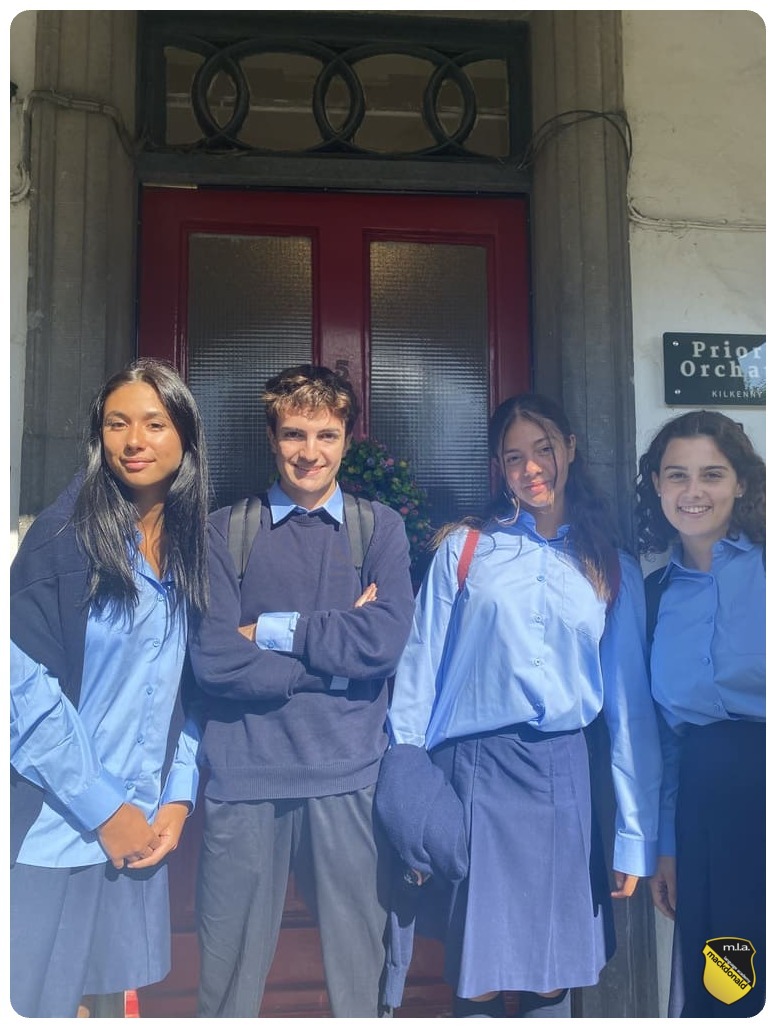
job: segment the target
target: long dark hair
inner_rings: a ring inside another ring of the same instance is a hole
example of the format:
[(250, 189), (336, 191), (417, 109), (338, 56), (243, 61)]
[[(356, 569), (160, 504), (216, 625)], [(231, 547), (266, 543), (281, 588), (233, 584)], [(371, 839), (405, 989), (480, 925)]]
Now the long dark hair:
[[(574, 461), (569, 466), (564, 496), (569, 531), (567, 539), (586, 576), (601, 599), (611, 603), (615, 598), (616, 583), (611, 580), (613, 566), (618, 559), (617, 549), (621, 542), (606, 499), (591, 477), (577, 445)], [(482, 515), (467, 516), (455, 523), (443, 526), (432, 540), (431, 547), (436, 548), (450, 532), (460, 525), (484, 529), (495, 520), (509, 523), (514, 521), (517, 515), (515, 503), (507, 487), (502, 460), (504, 437), (518, 417), (533, 422), (551, 438), (554, 428), (568, 444), (573, 433), (567, 417), (561, 406), (547, 396), (535, 393), (523, 393), (510, 398), (501, 403), (490, 418), (488, 430), (489, 452), (500, 472), (499, 488)]]
[(661, 463), (668, 444), (674, 439), (708, 436), (730, 463), (744, 489), (743, 495), (735, 499), (728, 534), (732, 538), (736, 538), (743, 530), (753, 542), (764, 543), (766, 530), (765, 503), (765, 464), (739, 423), (716, 411), (698, 410), (677, 417), (664, 424), (640, 459), (635, 488), (639, 549), (642, 554), (662, 553), (676, 540), (678, 533), (665, 516), (651, 474), (659, 475)]
[[(568, 542), (584, 573), (602, 599), (609, 601), (613, 599), (614, 583), (610, 582), (610, 570), (616, 557), (618, 534), (605, 497), (594, 481), (577, 446), (574, 460), (569, 465), (564, 497), (566, 518), (569, 525)], [(489, 513), (502, 520), (514, 513), (514, 507), (506, 487), (502, 456), (505, 435), (516, 420), (523, 419), (538, 425), (552, 440), (553, 428), (568, 445), (573, 435), (569, 421), (562, 407), (549, 397), (535, 393), (523, 393), (501, 403), (490, 419), (488, 435), (490, 453), (500, 470), (502, 490), (493, 501)]]
[(172, 365), (158, 359), (139, 358), (111, 377), (102, 387), (91, 404), (83, 483), (76, 502), (73, 519), (77, 537), (89, 561), (89, 598), (100, 607), (113, 600), (130, 619), (138, 598), (131, 565), (137, 549), (136, 538), (137, 510), (128, 490), (111, 472), (104, 457), (102, 438), (103, 419), (106, 400), (116, 389), (128, 383), (144, 382), (155, 390), (181, 438), (183, 459), (166, 496), (163, 511), (164, 532), (166, 536), (165, 569), (171, 576), (175, 585), (170, 602), (173, 612), (183, 599), (190, 614), (203, 615), (208, 601), (208, 582), (206, 548), (206, 525), (210, 495), (204, 428), (193, 396)]

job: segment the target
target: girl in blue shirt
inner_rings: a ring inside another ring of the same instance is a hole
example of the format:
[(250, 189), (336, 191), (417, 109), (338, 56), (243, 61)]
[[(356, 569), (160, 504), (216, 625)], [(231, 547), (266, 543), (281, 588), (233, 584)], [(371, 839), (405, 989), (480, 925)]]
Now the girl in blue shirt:
[(180, 693), (188, 617), (203, 614), (207, 600), (205, 542), (208, 490), (203, 428), (193, 397), (171, 366), (143, 358), (109, 379), (93, 402), (85, 468), (59, 498), (36, 519), (23, 540), (11, 570), (11, 815), (12, 865), (10, 879), (11, 1003), (25, 1017), (75, 1017), (82, 998), (123, 993), (163, 978), (171, 965), (166, 856), (175, 849), (197, 792), (196, 726), (184, 721)]
[[(488, 444), (504, 490), (489, 518), (457, 527), (442, 540), (418, 595), (411, 637), (397, 671), (389, 719), (393, 745), (386, 768), (408, 748), (426, 747), (462, 801), (469, 874), (445, 889), (436, 874), (421, 891), (444, 912), (445, 976), (455, 990), (453, 1016), (505, 1016), (502, 991), (519, 991), (519, 1016), (570, 1016), (570, 988), (595, 984), (608, 955), (604, 931), (609, 901), (604, 868), (600, 889), (591, 884), (592, 813), (585, 729), (602, 710), (611, 736), (611, 761), (617, 804), (613, 897), (626, 898), (654, 868), (660, 767), (659, 744), (645, 661), (643, 584), (637, 562), (614, 548), (615, 532), (580, 455), (565, 414), (553, 401), (538, 395), (521, 395), (502, 403), (491, 419)], [(480, 532), (463, 587), (457, 585), (459, 562), (472, 525)]]
[(659, 431), (640, 460), (637, 490), (640, 546), (644, 554), (662, 553), (671, 547), (667, 565), (650, 575), (646, 583), (655, 631), (651, 654), (652, 691), (660, 711), (665, 771), (662, 784), (658, 870), (650, 882), (655, 906), (675, 922), (674, 957), (669, 1014), (684, 1017), (751, 1016), (762, 1010), (765, 992), (765, 465), (739, 424), (719, 412), (697, 411), (674, 418)]

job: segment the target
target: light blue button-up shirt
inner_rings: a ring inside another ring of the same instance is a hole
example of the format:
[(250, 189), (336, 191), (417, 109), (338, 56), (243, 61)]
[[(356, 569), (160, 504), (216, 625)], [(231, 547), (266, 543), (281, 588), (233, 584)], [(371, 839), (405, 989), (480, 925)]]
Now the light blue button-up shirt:
[[(259, 648), (292, 653), (294, 633), (299, 619), (299, 612), (293, 612), (263, 612), (258, 619), (256, 633), (256, 644)], [(344, 520), (344, 501), (339, 484), (325, 503), (311, 510), (301, 507), (288, 497), (276, 481), (267, 491), (272, 523), (278, 524), (294, 513), (315, 514), (322, 510), (341, 525)], [(333, 676), (330, 688), (335, 691), (346, 689), (349, 683), (348, 678), (341, 676)]]
[(57, 678), (11, 643), (11, 762), (19, 773), (46, 791), (42, 810), (25, 838), (18, 858), (21, 863), (50, 867), (73, 867), (99, 863), (107, 859), (94, 831), (125, 802), (137, 805), (151, 822), (161, 804), (176, 801), (195, 803), (198, 781), (196, 759), (199, 731), (193, 720), (186, 721), (166, 783), (161, 782), (161, 770), (185, 652), (187, 619), (181, 609), (171, 621), (166, 600), (171, 581), (160, 582), (140, 555), (135, 576), (139, 597), (131, 628), (109, 608), (101, 613), (92, 608), (87, 621), (83, 676), (78, 710), (63, 696)]
[(737, 540), (725, 538), (715, 544), (709, 573), (684, 566), (681, 547), (674, 548), (664, 573), (670, 576), (670, 583), (661, 597), (651, 656), (652, 692), (671, 731), (663, 733), (664, 778), (661, 799), (660, 854), (675, 854), (674, 822), (680, 742), (684, 724), (704, 725), (727, 719), (765, 720), (765, 607), (766, 581), (762, 548), (743, 535)]
[(462, 594), (457, 598), (457, 569), (466, 532), (458, 531), (447, 537), (436, 554), (420, 591), (409, 641), (398, 667), (389, 717), (393, 741), (432, 748), (447, 739), (477, 734), (522, 722), (545, 732), (579, 729), (589, 724), (603, 710), (612, 740), (612, 768), (618, 805), (614, 862), (615, 869), (640, 876), (653, 873), (656, 850), (660, 764), (660, 749), (646, 666), (644, 589), (641, 572), (634, 559), (621, 554), (622, 583), (610, 615), (567, 548), (568, 526), (563, 526), (555, 539), (547, 540), (537, 533), (533, 516), (522, 511), (515, 526), (493, 528), (480, 537)]

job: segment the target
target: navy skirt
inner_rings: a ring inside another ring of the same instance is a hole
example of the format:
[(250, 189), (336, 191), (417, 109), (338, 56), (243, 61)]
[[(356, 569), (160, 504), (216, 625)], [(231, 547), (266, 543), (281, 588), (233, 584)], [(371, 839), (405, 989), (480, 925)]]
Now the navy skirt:
[(610, 890), (600, 845), (592, 846), (593, 836), (588, 755), (584, 732), (542, 733), (520, 724), (494, 733), (447, 742), (432, 752), (432, 760), (443, 769), (464, 804), (470, 857), (469, 877), (452, 887), (432, 879), (417, 921), (417, 932), (442, 938), (445, 943), (445, 977), (459, 996), (471, 998), (493, 990), (548, 992), (559, 988), (593, 986), (612, 951)]
[(38, 867), (16, 863), (10, 872), (10, 907), (11, 913), (10, 964), (11, 1003), (16, 1013), (29, 1017), (75, 1017), (81, 996), (122, 992), (159, 981), (170, 972), (170, 919), (166, 863), (143, 871), (117, 870), (109, 863), (72, 869)]
[[(669, 1016), (750, 1018), (762, 1010), (765, 998), (766, 934), (766, 726), (760, 722), (726, 720), (703, 726), (687, 726), (682, 741), (676, 815), (677, 865), (677, 903)], [(729, 1005), (714, 996), (705, 986), (706, 959), (704, 950), (707, 940), (724, 938), (748, 940), (754, 948), (754, 985), (748, 993)]]

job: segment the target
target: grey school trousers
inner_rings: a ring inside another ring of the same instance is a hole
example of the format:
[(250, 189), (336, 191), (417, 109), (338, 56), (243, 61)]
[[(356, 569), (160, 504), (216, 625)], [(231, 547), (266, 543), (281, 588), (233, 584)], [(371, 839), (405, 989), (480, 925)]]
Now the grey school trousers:
[(197, 889), (198, 932), (201, 963), (198, 1017), (257, 1017), (279, 935), (289, 874), (293, 870), (301, 892), (319, 927), (326, 983), (333, 1017), (373, 1017), (391, 1015), (381, 1010), (379, 1002), (386, 957), (390, 855), (389, 845), (372, 814), (373, 786), (352, 793), (307, 799), (247, 802), (204, 801), (204, 830)]

